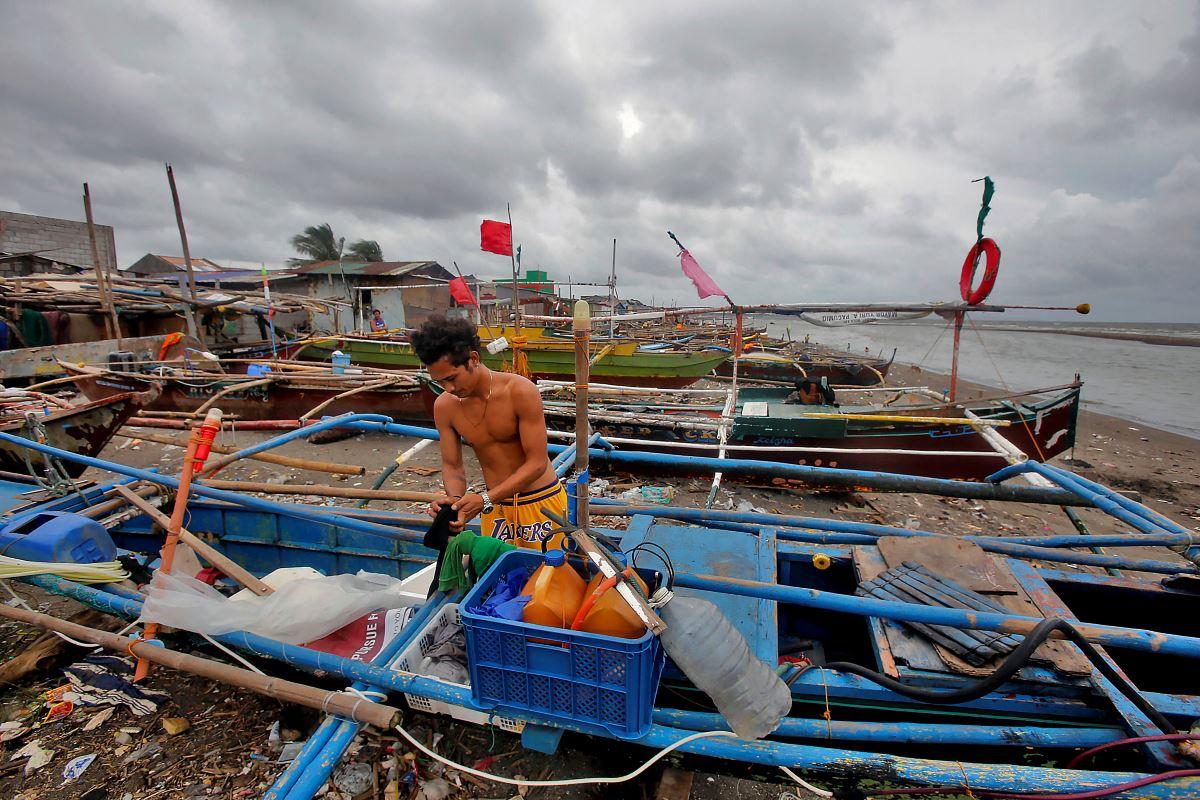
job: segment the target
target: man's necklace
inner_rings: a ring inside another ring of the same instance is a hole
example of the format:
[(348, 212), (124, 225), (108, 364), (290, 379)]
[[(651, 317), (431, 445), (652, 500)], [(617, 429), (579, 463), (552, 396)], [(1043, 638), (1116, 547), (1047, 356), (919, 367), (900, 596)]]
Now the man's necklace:
[[(479, 420), (471, 423), (473, 427), (479, 427), (483, 422), (486, 417), (486, 414), (491, 395), (494, 388), (494, 378), (489, 375), (489, 385), (487, 394), (486, 394), (482, 412), (480, 416)], [(464, 410), (464, 417), (465, 415), (465, 408)]]

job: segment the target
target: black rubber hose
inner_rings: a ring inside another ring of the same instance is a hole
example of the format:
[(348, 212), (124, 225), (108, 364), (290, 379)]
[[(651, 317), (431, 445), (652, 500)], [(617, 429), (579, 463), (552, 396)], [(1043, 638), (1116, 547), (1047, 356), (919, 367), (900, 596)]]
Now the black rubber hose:
[(1060, 618), (1048, 618), (1039, 623), (1009, 655), (1004, 658), (992, 674), (964, 688), (951, 690), (936, 690), (913, 687), (865, 667), (847, 662), (824, 663), (823, 668), (854, 674), (906, 697), (924, 702), (942, 704), (956, 704), (977, 699), (996, 689), (1030, 661), (1036, 649), (1056, 630), (1061, 632), (1073, 643), (1078, 646), (1094, 667), (1155, 724), (1163, 733), (1176, 733), (1176, 729), (1138, 690), (1129, 680), (1109, 663), (1107, 659), (1068, 622)]

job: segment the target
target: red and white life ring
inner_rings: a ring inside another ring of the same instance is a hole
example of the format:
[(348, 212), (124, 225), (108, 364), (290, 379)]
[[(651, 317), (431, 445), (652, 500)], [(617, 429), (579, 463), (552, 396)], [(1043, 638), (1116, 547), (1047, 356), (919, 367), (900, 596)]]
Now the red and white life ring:
[[(980, 304), (989, 296), (996, 282), (1000, 260), (1000, 250), (996, 242), (990, 238), (983, 238), (976, 243), (968, 253), (963, 264), (960, 280), (960, 291), (962, 299), (972, 306)], [(978, 288), (971, 289), (976, 269), (976, 262), (981, 253), (986, 257), (985, 270)]]

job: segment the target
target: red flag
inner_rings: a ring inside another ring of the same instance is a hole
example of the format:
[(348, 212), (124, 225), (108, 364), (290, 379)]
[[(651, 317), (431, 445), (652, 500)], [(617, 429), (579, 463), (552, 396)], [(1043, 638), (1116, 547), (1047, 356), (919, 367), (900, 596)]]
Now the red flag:
[(481, 225), (481, 250), (498, 254), (511, 256), (513, 252), (512, 248), (511, 227), (508, 223), (490, 220), (484, 220)]
[(478, 307), (478, 303), (470, 290), (468, 285), (464, 278), (460, 276), (449, 281), (449, 288), (452, 298), (461, 306), (474, 306)]

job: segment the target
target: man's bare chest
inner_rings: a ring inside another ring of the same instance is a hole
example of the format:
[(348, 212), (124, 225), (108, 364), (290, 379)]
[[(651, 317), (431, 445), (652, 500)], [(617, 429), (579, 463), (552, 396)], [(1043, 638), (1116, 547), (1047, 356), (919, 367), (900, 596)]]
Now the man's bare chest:
[(485, 411), (468, 407), (460, 407), (454, 421), (454, 428), (468, 445), (475, 447), (509, 443), (519, 441), (519, 429), (517, 417), (511, 406), (506, 405), (490, 408)]

